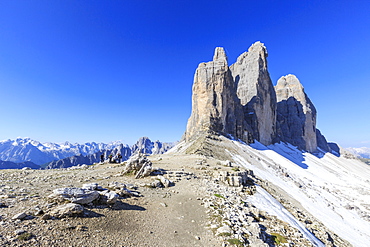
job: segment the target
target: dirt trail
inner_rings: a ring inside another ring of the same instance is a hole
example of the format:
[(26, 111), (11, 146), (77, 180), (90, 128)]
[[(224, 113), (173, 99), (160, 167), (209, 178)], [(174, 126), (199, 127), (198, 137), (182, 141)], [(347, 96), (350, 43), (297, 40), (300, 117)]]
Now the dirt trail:
[[(180, 177), (173, 177), (174, 185), (168, 188), (149, 188), (141, 185), (155, 180), (155, 176), (142, 179), (135, 179), (131, 176), (117, 176), (124, 167), (110, 164), (95, 165), (87, 169), (75, 170), (1, 170), (0, 202), (7, 207), (0, 208), (0, 246), (7, 246), (110, 246), (222, 246), (222, 242), (206, 228), (207, 218), (206, 210), (201, 204), (202, 193), (199, 175), (202, 172), (196, 169), (196, 163), (200, 161), (198, 156), (180, 155), (160, 155), (149, 157), (155, 166), (168, 171), (182, 171), (191, 175)], [(86, 207), (84, 217), (79, 217), (49, 220), (42, 220), (40, 215), (23, 221), (10, 219), (16, 214), (23, 212), (30, 214), (38, 207), (47, 210), (47, 202), (46, 198), (55, 188), (72, 187), (80, 187), (85, 183), (95, 182), (105, 188), (112, 181), (133, 185), (134, 190), (142, 196), (121, 199), (113, 206)], [(28, 240), (18, 240), (17, 230), (23, 230), (32, 234), (32, 238)]]

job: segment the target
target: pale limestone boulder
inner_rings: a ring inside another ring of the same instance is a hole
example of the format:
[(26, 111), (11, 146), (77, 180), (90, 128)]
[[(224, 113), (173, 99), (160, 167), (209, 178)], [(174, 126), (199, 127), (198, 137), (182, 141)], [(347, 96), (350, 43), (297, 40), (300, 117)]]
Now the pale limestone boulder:
[(89, 184), (84, 184), (82, 185), (82, 189), (91, 190), (98, 190), (100, 191), (105, 190), (97, 183), (87, 183)]
[(303, 150), (310, 152), (314, 152), (317, 148), (317, 144), (316, 115), (316, 110), (313, 104), (306, 94), (302, 85), (296, 76), (289, 74), (289, 75), (281, 77), (278, 81), (275, 87), (277, 98), (277, 111), (278, 133), (281, 140), (292, 144)]
[(245, 171), (234, 172), (226, 171), (220, 171), (214, 172), (213, 176), (219, 180), (220, 181), (230, 186), (236, 187), (245, 186), (249, 184), (253, 184), (253, 182), (250, 177), (253, 175), (253, 172), (249, 170)]
[(120, 196), (116, 193), (111, 191), (102, 191), (98, 193), (101, 195), (100, 196), (99, 199), (99, 203), (102, 204), (115, 204), (117, 201), (119, 197)]
[(54, 190), (53, 189), (53, 194), (49, 195), (49, 199), (55, 200), (58, 201), (68, 201), (72, 203), (82, 204), (86, 204), (90, 203), (95, 200), (99, 197), (99, 193), (98, 192), (80, 188), (59, 188)]
[(234, 233), (233, 230), (229, 227), (231, 226), (225, 225), (223, 225), (223, 226), (217, 229), (216, 232), (216, 236), (222, 235), (221, 236), (225, 234), (229, 235), (230, 233), (230, 235)]
[(115, 190), (125, 189), (126, 188), (126, 184), (118, 182), (110, 182), (107, 187), (110, 189)]
[(28, 215), (26, 213), (22, 212), (23, 213), (19, 213), (13, 216), (12, 219), (14, 220), (18, 220), (16, 219), (21, 220), (22, 220), (26, 218)]
[(187, 124), (185, 136), (185, 140), (188, 141), (197, 137), (199, 133), (204, 133), (229, 134), (236, 138), (246, 140), (248, 134), (244, 128), (242, 110), (238, 99), (236, 95), (236, 87), (229, 69), (225, 52), (223, 48), (217, 47), (214, 54), (213, 61), (199, 64), (194, 77), (194, 82), (192, 90), (192, 112)]
[(234, 81), (237, 86), (237, 95), (243, 108), (244, 114), (244, 118), (252, 130), (253, 138), (265, 145), (268, 145), (274, 142), (276, 135), (276, 95), (270, 77), (267, 66), (267, 56), (268, 56), (266, 48), (261, 42), (256, 42), (245, 52), (239, 56), (236, 62), (232, 65), (230, 67)]
[(162, 184), (165, 188), (169, 187), (171, 185), (171, 181), (163, 176), (162, 175), (158, 175), (157, 177)]
[(74, 203), (70, 203), (62, 205), (61, 205), (54, 208), (47, 214), (51, 216), (51, 217), (55, 217), (60, 218), (75, 216), (82, 214), (84, 210), (84, 207), (78, 204)]

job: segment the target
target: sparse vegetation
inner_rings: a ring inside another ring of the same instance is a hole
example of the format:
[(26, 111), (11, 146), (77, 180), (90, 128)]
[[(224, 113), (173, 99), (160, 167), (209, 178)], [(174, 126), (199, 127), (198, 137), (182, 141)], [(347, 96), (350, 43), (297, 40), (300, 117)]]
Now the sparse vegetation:
[(134, 170), (130, 170), (132, 171), (127, 172), (124, 174), (122, 175), (126, 176), (130, 176), (135, 175), (135, 171)]
[(281, 235), (277, 233), (271, 233), (272, 238), (275, 244), (279, 245), (283, 243), (287, 243), (287, 242), (286, 238)]
[(213, 195), (219, 198), (224, 199), (226, 198), (219, 194), (215, 194)]
[(240, 246), (244, 246), (244, 243), (238, 239), (228, 239), (227, 242), (232, 245), (238, 246), (242, 247)]
[(21, 234), (17, 237), (17, 239), (25, 241), (29, 240), (34, 236), (30, 233), (26, 232)]

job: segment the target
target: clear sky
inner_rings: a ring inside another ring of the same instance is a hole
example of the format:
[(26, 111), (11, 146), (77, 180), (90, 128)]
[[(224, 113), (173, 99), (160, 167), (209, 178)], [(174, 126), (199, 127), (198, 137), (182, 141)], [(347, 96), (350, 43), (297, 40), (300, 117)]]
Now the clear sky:
[(345, 147), (370, 146), (370, 0), (334, 1), (221, 1), (217, 0), (203, 1), (112, 0), (108, 1), (36, 0), (29, 1), (3, 0), (0, 4), (0, 140), (26, 136), (39, 141), (64, 142), (107, 142), (117, 140), (132, 144), (141, 136), (147, 136), (153, 140), (170, 141), (180, 140), (191, 112), (191, 90), (194, 72), (199, 63), (212, 60), (214, 48), (220, 46), (225, 48), (231, 65), (255, 41), (263, 41), (269, 53), (268, 61), (270, 75), (274, 84), (282, 76), (290, 73), (297, 75), (318, 112), (317, 126), (329, 141), (334, 141)]

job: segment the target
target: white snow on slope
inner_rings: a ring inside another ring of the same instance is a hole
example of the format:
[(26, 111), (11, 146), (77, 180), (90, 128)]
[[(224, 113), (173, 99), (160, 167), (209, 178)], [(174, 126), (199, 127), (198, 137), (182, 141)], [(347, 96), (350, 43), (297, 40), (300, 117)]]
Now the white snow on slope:
[(277, 217), (281, 220), (286, 222), (292, 226), (296, 228), (312, 243), (316, 246), (321, 247), (325, 247), (325, 245), (310, 232), (306, 229), (304, 225), (301, 223), (287, 210), (274, 198), (266, 191), (261, 187), (257, 185), (257, 193), (252, 196), (248, 197), (247, 201), (251, 203), (259, 209), (265, 211), (269, 214)]
[(245, 167), (254, 171), (255, 175), (274, 184), (288, 193), (294, 198), (301, 203), (304, 208), (331, 230), (357, 247), (362, 247), (369, 246), (370, 240), (370, 167), (357, 160), (351, 160), (329, 154), (322, 155), (322, 157), (318, 157), (309, 153), (303, 153), (290, 144), (276, 144), (266, 147), (257, 142), (249, 146), (233, 141), (242, 150), (234, 154), (234, 161)]

